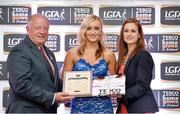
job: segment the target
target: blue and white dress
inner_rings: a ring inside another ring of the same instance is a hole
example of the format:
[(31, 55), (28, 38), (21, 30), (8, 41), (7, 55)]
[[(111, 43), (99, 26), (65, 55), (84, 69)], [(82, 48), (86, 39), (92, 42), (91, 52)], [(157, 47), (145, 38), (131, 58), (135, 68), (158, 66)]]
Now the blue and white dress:
[[(72, 100), (71, 105), (71, 112), (72, 114), (75, 113), (113, 113), (113, 109), (112, 104), (110, 97), (109, 97), (103, 96), (105, 97), (77, 97)], [(93, 73), (93, 79), (98, 78), (96, 77), (100, 76), (102, 77), (107, 76), (108, 68), (108, 66), (104, 58), (100, 59), (99, 63), (95, 64), (96, 65), (91, 65), (85, 61), (86, 60), (81, 58), (75, 63), (73, 67), (73, 71), (90, 71), (90, 69)]]

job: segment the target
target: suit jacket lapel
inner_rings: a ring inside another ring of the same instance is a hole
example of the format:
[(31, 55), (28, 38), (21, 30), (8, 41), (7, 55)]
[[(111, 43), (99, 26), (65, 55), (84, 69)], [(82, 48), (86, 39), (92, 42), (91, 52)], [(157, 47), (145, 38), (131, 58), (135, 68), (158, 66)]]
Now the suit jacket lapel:
[[(38, 58), (42, 63), (42, 65), (43, 63), (51, 75), (50, 71), (51, 72), (50, 66), (48, 62), (44, 56), (43, 56), (41, 52), (35, 44), (27, 37), (26, 36), (25, 41), (28, 45), (30, 49), (31, 47), (31, 51), (35, 56), (39, 57)], [(51, 77), (53, 77), (52, 75)], [(47, 55), (48, 55), (48, 54), (47, 53)]]
[(46, 48), (45, 46), (45, 48), (46, 52), (49, 58), (52, 63), (54, 68), (54, 72), (53, 77), (52, 75), (54, 82), (55, 87), (56, 85), (56, 83), (58, 79), (59, 74), (58, 76), (58, 72), (57, 69), (59, 68), (56, 68), (57, 64), (56, 65), (56, 61), (54, 57)]
[(124, 74), (126, 74), (128, 66), (131, 60), (132, 59), (128, 59), (128, 60), (125, 65), (124, 72)]
[(133, 54), (133, 56), (129, 58), (125, 65), (124, 72), (126, 75), (127, 69), (128, 67), (132, 60), (133, 60), (134, 56)]
[(132, 61), (136, 55), (135, 53), (132, 57), (130, 57), (126, 63), (124, 70), (125, 75), (127, 71), (127, 69), (129, 65)]
[(50, 73), (50, 66), (46, 59), (38, 48), (39, 47), (33, 47), (32, 49), (32, 53), (36, 55), (39, 59), (47, 68)]

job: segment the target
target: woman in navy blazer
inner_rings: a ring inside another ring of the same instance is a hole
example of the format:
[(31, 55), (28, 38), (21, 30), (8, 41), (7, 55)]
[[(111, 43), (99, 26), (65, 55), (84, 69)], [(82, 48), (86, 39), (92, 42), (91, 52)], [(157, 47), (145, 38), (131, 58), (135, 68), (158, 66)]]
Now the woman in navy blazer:
[[(128, 113), (154, 113), (158, 111), (158, 107), (157, 105), (151, 89), (150, 85), (152, 78), (152, 72), (154, 63), (152, 57), (149, 52), (145, 50), (144, 36), (141, 24), (135, 19), (127, 19), (123, 24), (120, 33), (120, 37), (119, 44), (118, 49), (119, 47), (118, 58), (118, 74), (123, 75), (123, 73), (126, 77), (126, 93), (122, 98), (122, 99), (118, 101), (123, 101), (119, 104), (123, 103), (126, 106)], [(121, 110), (117, 110), (118, 113)]]

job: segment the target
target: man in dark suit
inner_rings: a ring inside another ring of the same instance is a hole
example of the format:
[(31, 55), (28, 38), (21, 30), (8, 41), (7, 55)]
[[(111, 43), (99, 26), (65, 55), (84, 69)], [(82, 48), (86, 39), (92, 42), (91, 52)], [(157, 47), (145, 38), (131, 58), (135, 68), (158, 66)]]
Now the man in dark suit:
[[(7, 60), (7, 69), (9, 73), (10, 94), (6, 113), (56, 113), (57, 109), (58, 103), (62, 102), (66, 102), (72, 99), (74, 97), (62, 92), (62, 82), (58, 75), (58, 70), (54, 54), (44, 45), (48, 38), (48, 32), (49, 26), (48, 19), (44, 16), (40, 14), (33, 14), (30, 18), (26, 28), (28, 36), (19, 44), (14, 47), (10, 53)], [(43, 52), (42, 54), (40, 48)]]

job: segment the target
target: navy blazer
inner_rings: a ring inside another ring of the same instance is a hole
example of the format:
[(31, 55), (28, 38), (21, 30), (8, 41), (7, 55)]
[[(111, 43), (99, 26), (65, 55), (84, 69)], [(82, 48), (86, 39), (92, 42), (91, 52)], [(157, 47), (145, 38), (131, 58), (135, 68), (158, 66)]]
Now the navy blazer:
[(10, 94), (9, 98), (6, 112), (11, 113), (52, 113), (56, 113), (57, 111), (57, 103), (52, 104), (55, 92), (62, 91), (62, 82), (59, 77), (58, 70), (54, 54), (45, 46), (44, 47), (47, 54), (54, 66), (55, 72), (53, 76), (51, 76), (51, 71), (49, 63), (47, 61), (38, 48), (27, 36), (22, 42), (14, 47), (11, 51), (8, 57), (7, 62), (7, 69), (9, 72)]
[(123, 95), (123, 102), (126, 106), (129, 113), (139, 113), (152, 112), (156, 112), (158, 111), (158, 107), (156, 102), (152, 91), (150, 85), (152, 78), (152, 72), (154, 64), (152, 57), (148, 51), (144, 50), (139, 50), (133, 57), (128, 60), (125, 66), (124, 72), (126, 77), (126, 93), (124, 97)]

